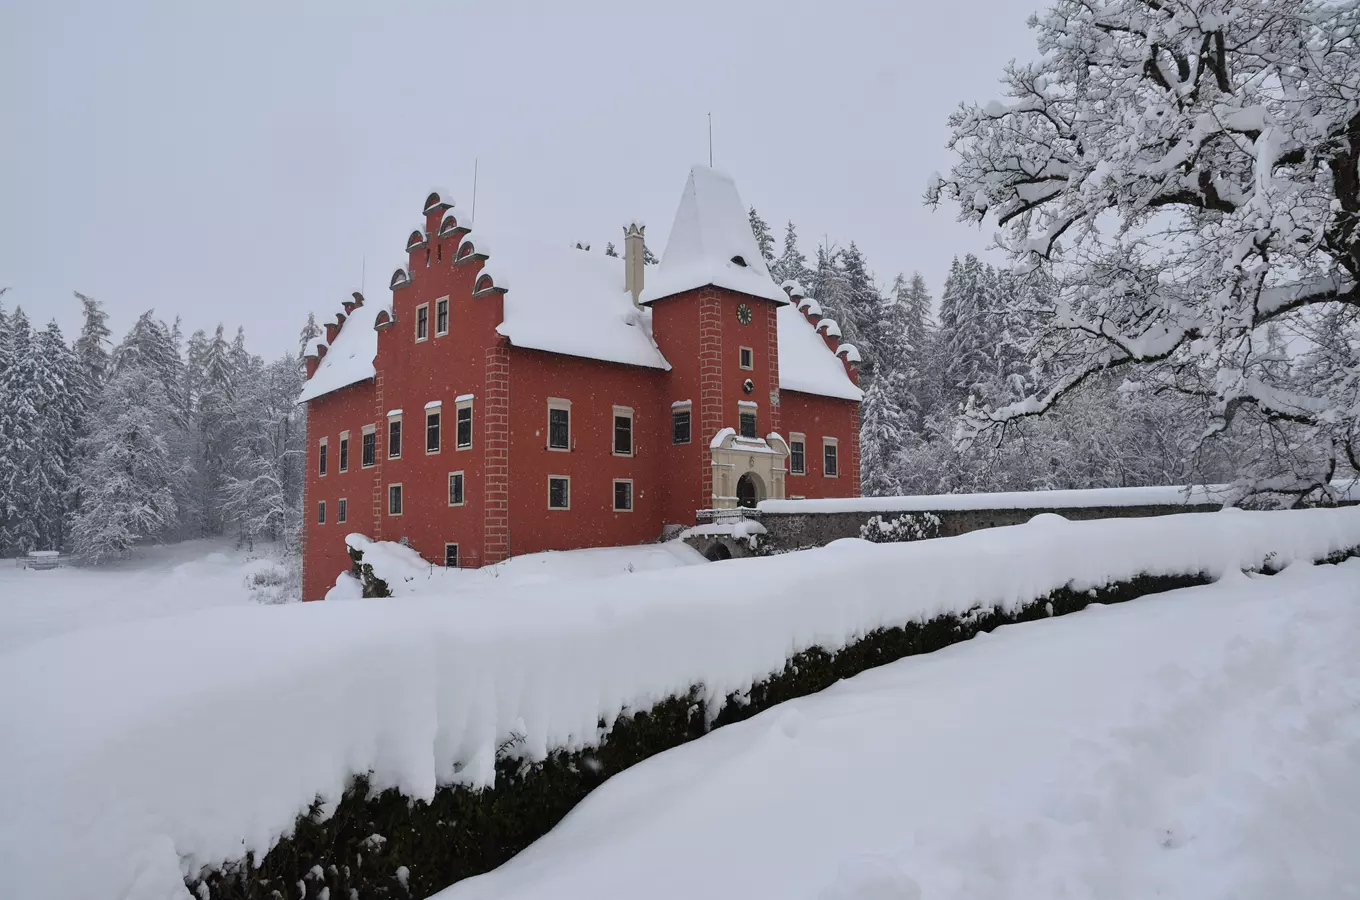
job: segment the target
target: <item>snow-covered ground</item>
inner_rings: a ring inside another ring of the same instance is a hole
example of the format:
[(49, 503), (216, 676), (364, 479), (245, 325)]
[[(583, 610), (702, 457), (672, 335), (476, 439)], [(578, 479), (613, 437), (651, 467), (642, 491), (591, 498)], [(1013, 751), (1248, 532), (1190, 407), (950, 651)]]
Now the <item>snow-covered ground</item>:
[[(704, 565), (674, 565), (575, 582), (529, 583), (491, 577), (404, 582), (407, 551), (375, 544), (364, 554), (384, 578), (410, 585), (415, 594), (388, 599), (277, 605), (240, 604), (72, 631), (0, 655), (0, 867), (8, 892), (27, 900), (183, 896), (183, 874), (271, 847), (318, 795), (334, 800), (353, 774), (371, 772), (376, 788), (395, 787), (412, 798), (431, 798), (439, 784), (491, 785), (498, 746), (514, 733), (526, 758), (591, 746), (600, 739), (599, 724), (701, 685), (713, 711), (729, 696), (782, 669), (788, 657), (812, 646), (837, 649), (875, 629), (988, 606), (1012, 611), (1065, 585), (1081, 591), (1148, 573), (1239, 577), (1240, 570), (1314, 560), (1360, 544), (1360, 509), (1320, 509), (1269, 513), (1239, 511), (1071, 523), (1051, 514), (1021, 525), (937, 540), (879, 545), (851, 539), (806, 552)], [(1005, 762), (1024, 734), (997, 735), (977, 725), (980, 744), (957, 748), (949, 763), (971, 771)], [(1031, 672), (1023, 662), (992, 670), (998, 692), (1026, 682)], [(1175, 611), (1164, 620), (1161, 640), (1180, 641)]]
[[(541, 584), (560, 584), (706, 564), (708, 559), (680, 539), (654, 544), (543, 552), (514, 557), (503, 562), (475, 569), (446, 569), (429, 563), (412, 550), (392, 542), (374, 542), (360, 535), (348, 535), (349, 544), (365, 553), (364, 562), (375, 565), (395, 596), (441, 594), (447, 596), (517, 588)], [(340, 577), (341, 589), (330, 595), (330, 599), (353, 599), (362, 589), (347, 574)]]
[(441, 892), (439, 900), (594, 900), (601, 897), (863, 900), (994, 898), (1332, 898), (1360, 896), (1360, 582), (1360, 560), (1337, 567), (1294, 567), (1275, 577), (1232, 575), (1215, 584), (1000, 630), (955, 647), (874, 670), (644, 762), (601, 786), (549, 835), (497, 871)]
[(251, 603), (245, 579), (253, 572), (273, 564), (267, 558), (235, 549), (231, 540), (193, 540), (176, 544), (143, 548), (132, 558), (89, 568), (69, 567), (46, 571), (34, 571), (17, 567), (12, 559), (0, 560), (0, 654), (58, 634), (135, 620), (177, 615), (211, 607)]

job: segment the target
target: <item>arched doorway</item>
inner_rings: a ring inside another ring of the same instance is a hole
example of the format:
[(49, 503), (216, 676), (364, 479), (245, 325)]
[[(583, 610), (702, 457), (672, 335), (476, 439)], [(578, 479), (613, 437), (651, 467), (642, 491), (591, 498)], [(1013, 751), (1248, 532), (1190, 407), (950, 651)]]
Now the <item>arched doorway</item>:
[(758, 476), (751, 472), (747, 472), (741, 476), (736, 485), (737, 506), (741, 508), (754, 508), (764, 495), (763, 486)]

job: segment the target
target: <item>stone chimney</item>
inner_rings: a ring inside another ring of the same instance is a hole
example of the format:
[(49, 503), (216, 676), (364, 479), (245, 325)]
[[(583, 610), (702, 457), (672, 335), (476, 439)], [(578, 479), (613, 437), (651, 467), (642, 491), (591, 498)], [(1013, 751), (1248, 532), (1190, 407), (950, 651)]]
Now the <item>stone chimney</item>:
[(645, 226), (635, 221), (624, 227), (624, 253), (625, 287), (632, 295), (633, 301), (636, 306), (644, 284), (644, 262)]

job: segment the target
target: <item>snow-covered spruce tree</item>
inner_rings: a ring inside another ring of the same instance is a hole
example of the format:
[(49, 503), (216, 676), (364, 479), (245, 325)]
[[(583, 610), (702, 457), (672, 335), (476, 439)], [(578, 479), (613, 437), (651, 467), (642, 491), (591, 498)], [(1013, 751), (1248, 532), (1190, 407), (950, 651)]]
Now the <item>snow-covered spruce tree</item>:
[[(1124, 369), (1142, 384), (1205, 399), (1205, 441), (1233, 432), (1256, 434), (1258, 453), (1239, 482), (1239, 495), (1269, 491), (1305, 499), (1329, 496), (1329, 481), (1347, 468), (1360, 468), (1360, 369), (1354, 364), (1356, 319), (1360, 309), (1360, 4), (1350, 0), (1062, 0), (1031, 21), (1043, 59), (1004, 72), (1010, 102), (962, 107), (950, 120), (957, 159), (949, 177), (929, 186), (927, 202), (955, 199), (966, 222), (990, 218), (1003, 228), (1002, 242), (1021, 265), (1051, 270), (1058, 286), (1035, 358), (1048, 374), (1041, 388), (1018, 403), (972, 411), (964, 439), (1044, 413), (1105, 371)], [(1298, 367), (1284, 375), (1260, 349), (1271, 322), (1299, 334), (1317, 333), (1319, 322), (1331, 316), (1345, 344), (1322, 353), (1340, 368)]]
[[(323, 331), (316, 321), (314, 313), (309, 312), (307, 320), (299, 334), (299, 348), (298, 355), (299, 361), (311, 351), (318, 338), (322, 335)], [(606, 255), (611, 255), (607, 247)], [(608, 247), (613, 248), (612, 243)]]
[(749, 210), (749, 220), (752, 232), (755, 238), (762, 257), (769, 268), (775, 261), (773, 236), (768, 224), (759, 215), (753, 205)]
[(782, 246), (782, 253), (771, 266), (771, 274), (776, 282), (793, 281), (799, 282), (805, 289), (810, 290), (813, 285), (812, 272), (808, 269), (806, 257), (799, 249), (796, 227), (790, 220), (787, 224)]
[(72, 347), (86, 373), (87, 382), (96, 392), (105, 378), (110, 362), (111, 332), (107, 325), (108, 316), (99, 301), (75, 291), (73, 296), (82, 303), (83, 322), (80, 334)]
[(301, 504), (304, 441), (296, 398), (303, 381), (293, 357), (285, 357), (252, 373), (237, 392), (233, 414), (233, 425), (239, 436), (224, 487), (223, 518), (237, 527), (242, 542), (250, 546), (257, 540), (283, 540), (287, 552), (296, 541), (290, 529), (296, 518), (290, 514)]
[(33, 453), (24, 463), (24, 483), (40, 549), (61, 550), (66, 546), (70, 510), (68, 505), (76, 460), (76, 448), (85, 408), (80, 395), (84, 382), (77, 356), (67, 344), (54, 320), (40, 333), (36, 335), (32, 345), (36, 358), (34, 404), (38, 412), (37, 427), (32, 440)]
[(99, 405), (101, 412), (85, 442), (87, 446), (80, 477), (83, 484), (82, 501), (71, 528), (76, 552), (94, 563), (123, 554), (141, 542), (171, 533), (178, 522), (174, 486), (178, 468), (163, 431), (174, 410), (165, 388), (151, 367), (130, 365), (117, 368), (101, 394)]
[(26, 314), (20, 306), (8, 318), (6, 364), (0, 376), (0, 552), (12, 553), (38, 549), (38, 532), (28, 480), (30, 463), (36, 452), (36, 442), (39, 425), (38, 378), (38, 356), (33, 347), (34, 336)]

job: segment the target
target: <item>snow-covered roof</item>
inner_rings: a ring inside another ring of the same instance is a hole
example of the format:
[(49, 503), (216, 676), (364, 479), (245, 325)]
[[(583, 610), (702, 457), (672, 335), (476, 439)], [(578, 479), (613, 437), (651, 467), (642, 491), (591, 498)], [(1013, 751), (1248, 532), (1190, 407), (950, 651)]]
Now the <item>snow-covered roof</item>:
[[(515, 346), (667, 371), (671, 367), (652, 338), (650, 308), (637, 309), (625, 287), (623, 258), (577, 249), (565, 243), (549, 243), (479, 228), (461, 240), (487, 259), (476, 284), (504, 291), (504, 317), (496, 330)], [(682, 197), (664, 257), (659, 265), (647, 267), (643, 301), (710, 284), (778, 302), (779, 367), (783, 389), (859, 401), (863, 395), (846, 374), (845, 366), (771, 278), (749, 226), (749, 218), (731, 179), (706, 167), (694, 167)], [(391, 309), (389, 296), (386, 303), (369, 302), (355, 310), (298, 399), (301, 403), (374, 376), (377, 339), (374, 325), (378, 311)], [(742, 257), (745, 267), (730, 261), (733, 256)]]
[(691, 170), (660, 264), (648, 271), (639, 301), (644, 304), (688, 290), (713, 285), (786, 304), (788, 299), (784, 292), (772, 279), (750, 227), (748, 213), (731, 178), (709, 167), (695, 165)]
[(625, 288), (623, 258), (606, 256), (602, 251), (585, 251), (566, 245), (539, 244), (509, 235), (495, 234), (489, 243), (479, 227), (469, 238), (481, 253), (484, 246), (494, 247), (482, 273), (490, 275), (498, 288), (508, 289), (504, 297), (504, 320), (496, 329), (516, 346), (666, 370), (671, 368), (652, 340), (650, 311), (637, 309)]
[[(353, 309), (313, 375), (306, 383), (298, 398), (299, 403), (311, 400), (352, 384), (375, 377), (374, 359), (377, 347), (377, 334), (374, 328), (376, 318), (379, 312), (390, 308), (389, 302), (380, 302), (366, 298), (364, 305)], [(372, 293), (378, 294), (387, 289), (381, 288)]]
[(780, 389), (858, 401), (863, 399), (863, 392), (850, 379), (844, 364), (827, 345), (825, 340), (797, 308), (787, 305), (777, 309)]

